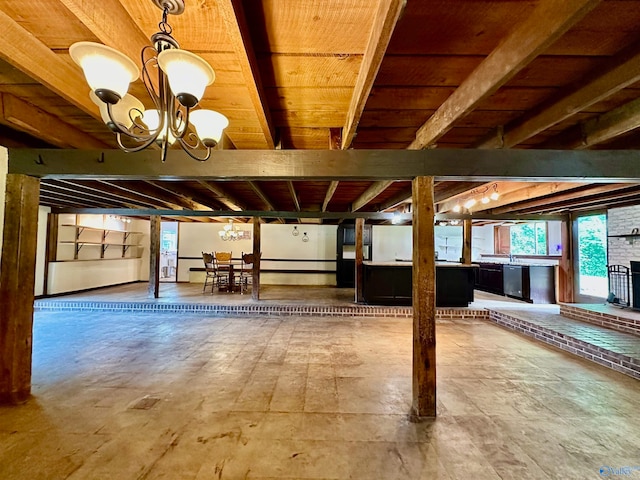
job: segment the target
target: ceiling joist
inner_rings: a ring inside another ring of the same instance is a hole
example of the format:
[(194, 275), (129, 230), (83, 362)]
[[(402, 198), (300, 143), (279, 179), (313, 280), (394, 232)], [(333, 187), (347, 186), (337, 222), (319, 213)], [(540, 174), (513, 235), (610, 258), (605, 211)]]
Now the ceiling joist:
[(100, 118), (98, 108), (90, 99), (88, 93), (88, 88), (81, 70), (54, 52), (0, 9), (0, 29), (3, 33), (3, 40), (0, 44), (0, 57), (21, 71), (25, 73), (96, 119)]
[(349, 148), (353, 139), (363, 111), (390, 40), (396, 25), (406, 4), (406, 0), (380, 0), (369, 38), (360, 68), (354, 90), (352, 94), (350, 104), (345, 123), (342, 130), (342, 149)]
[(562, 121), (634, 83), (640, 81), (640, 41), (630, 46), (608, 61), (606, 65), (599, 68), (580, 83), (579, 87), (573, 85), (557, 98), (549, 103), (517, 120), (513, 126), (506, 125), (500, 135), (493, 134), (476, 144), (476, 148), (511, 148), (519, 144), (546, 129)]
[(236, 54), (250, 99), (255, 111), (267, 148), (271, 149), (275, 148), (275, 130), (262, 83), (260, 74), (242, 4), (241, 0), (218, 0), (216, 3), (218, 10), (223, 16), (227, 29), (227, 33), (235, 49)]
[(475, 109), (478, 104), (496, 91), (517, 73), (583, 17), (601, 1), (599, 0), (541, 0), (530, 16), (514, 29), (459, 86), (416, 133), (416, 139), (410, 144), (409, 149), (422, 149), (433, 144), (453, 127), (454, 123)]

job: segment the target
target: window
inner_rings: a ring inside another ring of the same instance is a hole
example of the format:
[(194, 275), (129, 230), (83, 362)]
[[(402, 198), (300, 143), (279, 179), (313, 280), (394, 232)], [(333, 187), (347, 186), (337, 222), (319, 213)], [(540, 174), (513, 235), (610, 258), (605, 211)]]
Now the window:
[(514, 225), (510, 227), (511, 254), (524, 255), (547, 255), (547, 235), (545, 222), (530, 223)]

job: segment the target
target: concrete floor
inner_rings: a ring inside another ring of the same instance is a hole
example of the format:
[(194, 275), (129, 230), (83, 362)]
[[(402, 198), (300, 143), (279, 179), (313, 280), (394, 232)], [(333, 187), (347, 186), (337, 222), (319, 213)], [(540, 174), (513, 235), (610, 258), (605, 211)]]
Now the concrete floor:
[(438, 418), (415, 424), (410, 422), (412, 320), (394, 318), (334, 319), (326, 317), (215, 318), (204, 315), (39, 312), (35, 316), (33, 378), (33, 397), (25, 406), (0, 408), (0, 479), (348, 479), (577, 479), (598, 478), (629, 466), (629, 478), (640, 478), (640, 382), (538, 343), (484, 321), (439, 321), (437, 327), (438, 357)]

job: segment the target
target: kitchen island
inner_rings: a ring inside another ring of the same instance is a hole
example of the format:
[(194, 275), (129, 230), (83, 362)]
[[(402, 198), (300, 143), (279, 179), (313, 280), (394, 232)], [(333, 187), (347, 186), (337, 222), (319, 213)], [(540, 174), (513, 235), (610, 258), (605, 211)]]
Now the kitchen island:
[[(395, 261), (395, 262), (363, 262), (363, 296), (364, 302), (370, 305), (412, 305), (412, 262)], [(447, 262), (436, 262), (436, 307), (467, 307), (474, 298), (475, 270), (478, 266)]]

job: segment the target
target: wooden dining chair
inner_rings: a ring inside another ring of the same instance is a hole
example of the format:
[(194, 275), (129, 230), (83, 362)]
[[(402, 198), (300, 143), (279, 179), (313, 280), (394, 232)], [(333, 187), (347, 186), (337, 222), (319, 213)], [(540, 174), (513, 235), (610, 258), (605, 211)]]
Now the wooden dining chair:
[(218, 272), (218, 276), (223, 276), (227, 285), (232, 280), (229, 275), (231, 268), (232, 252), (220, 252), (216, 251), (214, 254), (214, 258), (215, 266)]
[(252, 284), (253, 276), (253, 265), (255, 261), (255, 257), (253, 253), (245, 253), (243, 252), (241, 256), (242, 261), (241, 266), (240, 273), (240, 277), (241, 293), (243, 293), (248, 289), (248, 285)]
[(203, 288), (203, 293), (206, 289), (210, 281), (211, 289), (213, 294), (213, 289), (217, 282), (217, 277), (215, 265), (214, 261), (214, 257), (211, 253), (203, 252), (202, 253), (205, 271), (205, 280)]

